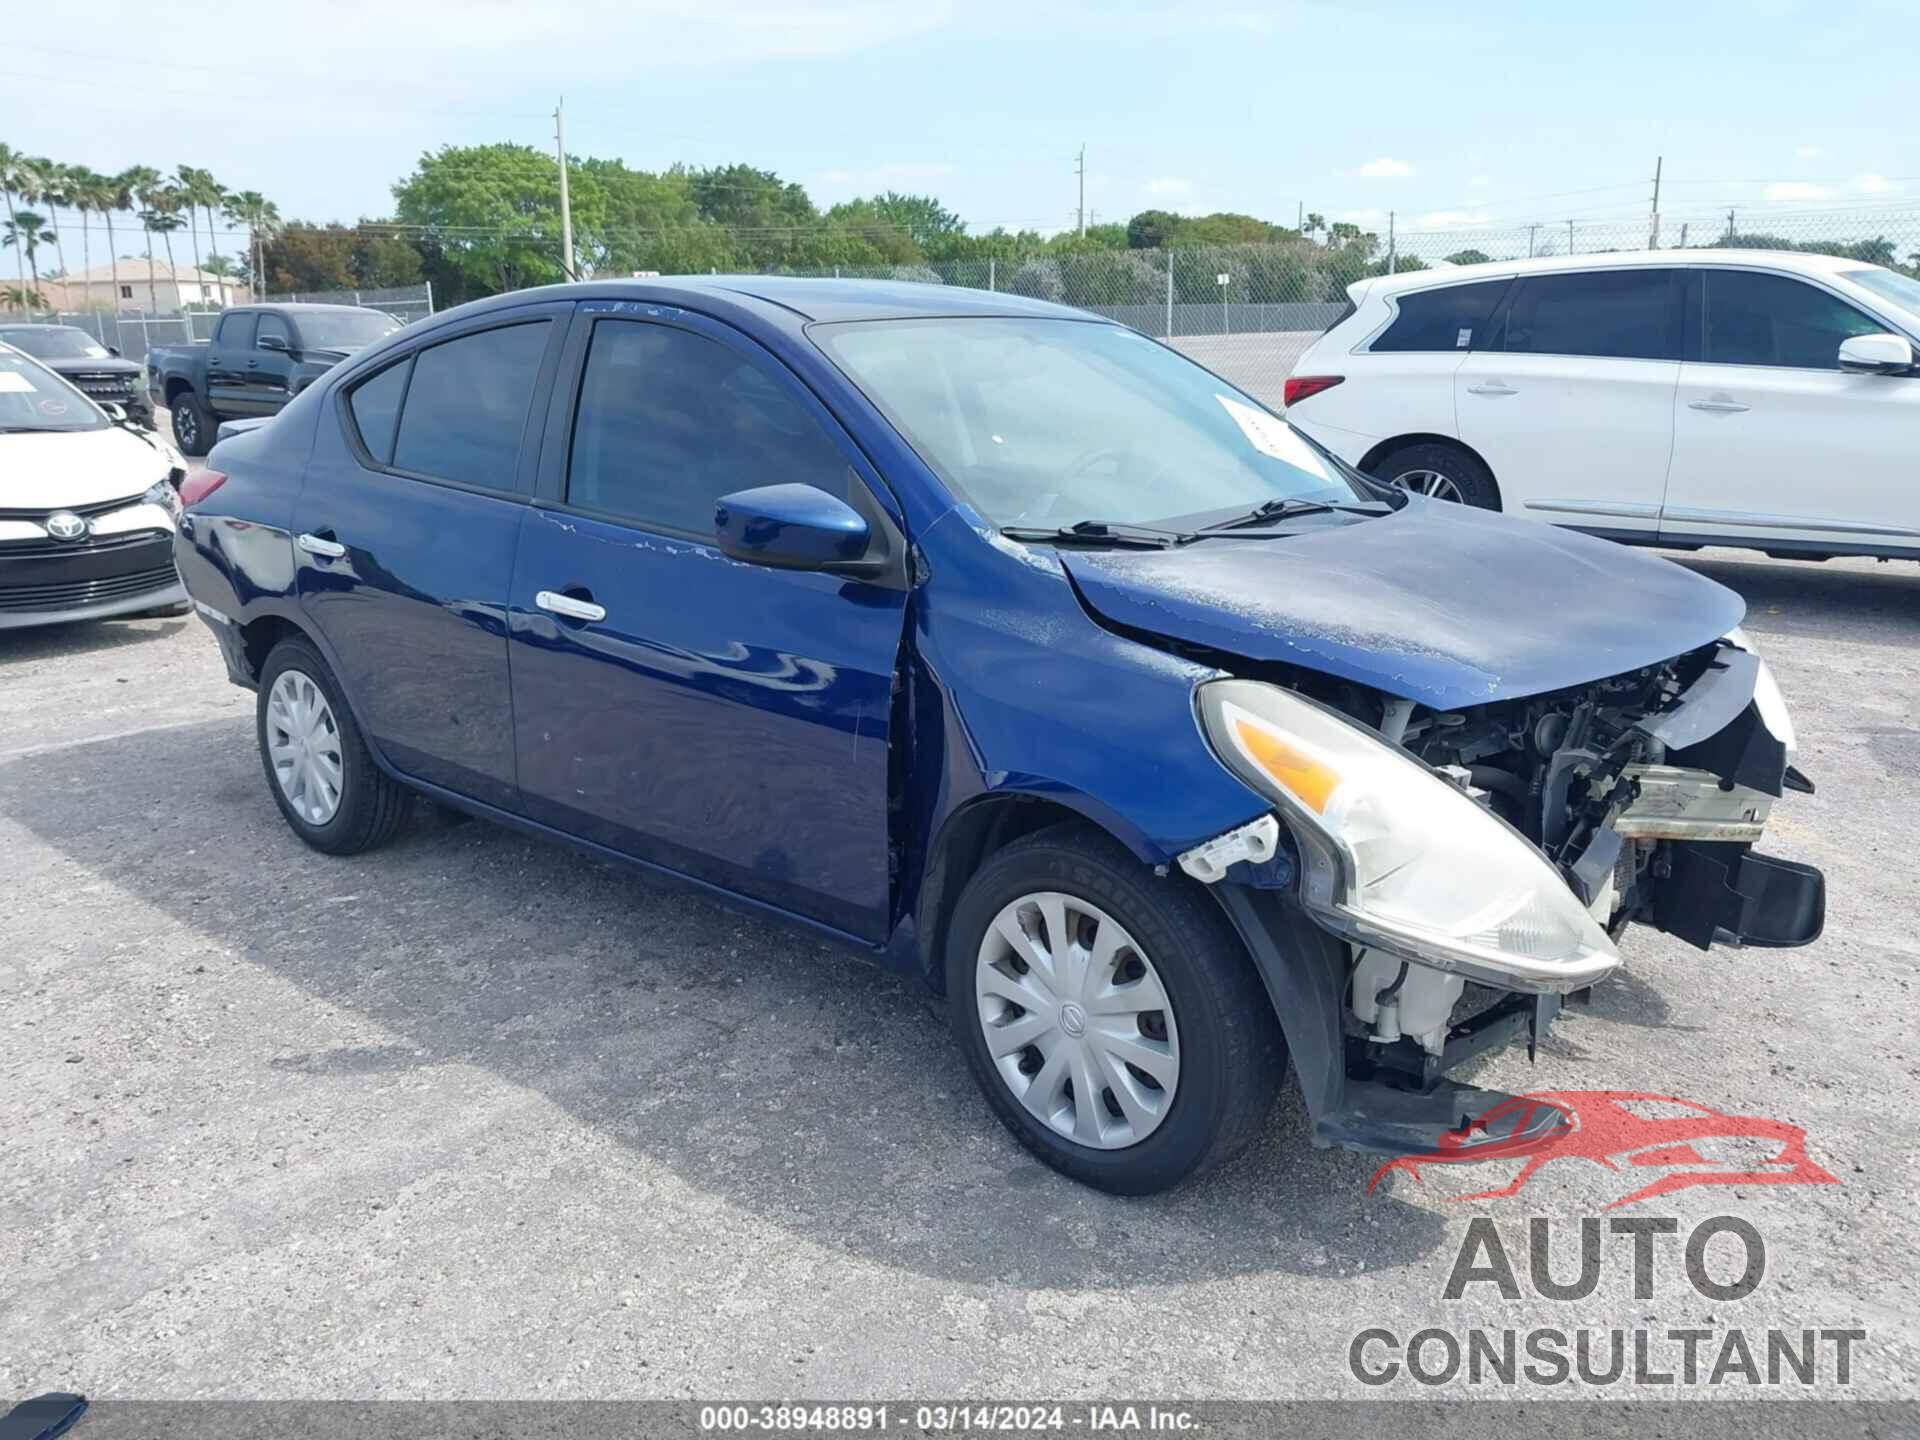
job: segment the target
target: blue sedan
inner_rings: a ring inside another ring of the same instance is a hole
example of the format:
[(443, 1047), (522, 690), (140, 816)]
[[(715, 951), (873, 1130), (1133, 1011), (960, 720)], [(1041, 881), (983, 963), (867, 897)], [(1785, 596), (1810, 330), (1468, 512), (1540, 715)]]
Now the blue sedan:
[(1786, 710), (1729, 591), (1652, 555), (1376, 486), (1218, 377), (1122, 325), (1020, 297), (922, 285), (708, 277), (535, 289), (468, 305), (397, 333), (323, 376), (270, 422), (224, 439), (184, 490), (177, 565), (236, 682), (255, 691), (267, 788), (297, 836), (329, 855), (358, 853), (391, 838), (414, 794), (662, 872), (884, 959), (941, 991), (986, 1100), (1021, 1141), (1059, 1170), (1118, 1193), (1152, 1192), (1226, 1159), (1257, 1134), (1292, 1060), (1320, 1143), (1414, 1151), (1508, 1098), (1446, 1078), (1465, 1059), (1545, 1031), (1564, 997), (1605, 979), (1634, 921), (1707, 944), (1805, 944), (1825, 913), (1819, 872), (1754, 850), (1774, 801), (1801, 787)]

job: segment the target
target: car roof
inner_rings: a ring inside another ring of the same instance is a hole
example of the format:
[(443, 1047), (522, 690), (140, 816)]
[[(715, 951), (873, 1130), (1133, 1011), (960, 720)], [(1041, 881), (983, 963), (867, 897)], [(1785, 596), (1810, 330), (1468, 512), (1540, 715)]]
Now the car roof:
[(1411, 271), (1371, 280), (1368, 293), (1382, 295), (1429, 287), (1518, 275), (1631, 267), (1689, 267), (1719, 265), (1756, 266), (1813, 275), (1831, 275), (1839, 272), (1873, 267), (1871, 262), (1803, 252), (1736, 248), (1605, 252), (1493, 261)]
[(327, 312), (377, 313), (384, 314), (377, 306), (323, 303), (317, 302), (269, 302), (254, 302), (229, 308), (233, 310), (267, 311), (292, 313)]
[(986, 291), (931, 282), (750, 275), (716, 275), (600, 280), (511, 292), (475, 306), (546, 300), (610, 299), (657, 303), (692, 302), (702, 298), (740, 304), (766, 312), (768, 307), (802, 321), (832, 321), (960, 316), (1025, 316), (1085, 320), (1104, 318), (1066, 306), (1000, 291)]
[(40, 331), (65, 330), (76, 330), (91, 335), (80, 326), (41, 322), (16, 322), (0, 321), (0, 330), (9, 331), (31, 330)]

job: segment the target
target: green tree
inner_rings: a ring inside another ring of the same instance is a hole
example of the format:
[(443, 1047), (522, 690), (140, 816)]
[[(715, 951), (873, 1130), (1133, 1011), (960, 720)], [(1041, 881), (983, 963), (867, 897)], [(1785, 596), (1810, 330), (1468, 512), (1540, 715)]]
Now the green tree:
[[(83, 272), (87, 277), (83, 291), (84, 297), (90, 302), (93, 293), (91, 275), (90, 245), (91, 225), (89, 216), (96, 213), (105, 215), (114, 198), (110, 180), (82, 165), (70, 169), (68, 183), (72, 206), (80, 216), (83, 253)], [(118, 288), (116, 284), (113, 293), (117, 309)]]
[[(4, 195), (10, 224), (17, 222), (16, 198), (31, 181), (27, 171), (27, 157), (0, 142), (0, 195)], [(22, 299), (22, 307), (28, 290), (25, 249), (16, 249), (16, 265), (18, 272), (18, 284), (14, 293)]]
[(250, 255), (248, 274), (257, 299), (264, 291), (264, 247), (282, 231), (283, 223), (276, 205), (255, 191), (248, 190), (228, 195), (223, 205), (223, 212), (231, 223), (243, 226), (248, 230)]
[(1463, 265), (1487, 263), (1491, 258), (1486, 252), (1473, 248), (1466, 248), (1446, 257), (1449, 263), (1457, 265)]
[(68, 275), (64, 254), (64, 243), (58, 215), (62, 208), (72, 208), (73, 169), (45, 157), (36, 157), (30, 162), (39, 180), (37, 200), (49, 211), (50, 228), (60, 273), (64, 277)]
[(917, 252), (923, 253), (944, 239), (965, 234), (966, 226), (959, 216), (947, 209), (935, 197), (888, 192), (867, 199), (845, 202), (832, 208), (827, 215), (828, 221), (857, 215), (862, 222), (886, 227), (904, 234)]
[(1150, 208), (1133, 216), (1126, 225), (1128, 247), (1139, 249), (1165, 248), (1170, 245), (1182, 222), (1182, 217), (1169, 211)]
[(210, 170), (180, 164), (176, 171), (177, 187), (184, 201), (193, 246), (196, 271), (203, 269), (197, 236), (199, 231), (194, 219), (196, 206), (206, 211), (210, 254), (216, 251), (212, 210), (225, 199), (227, 191), (215, 179)]
[[(523, 144), (501, 143), (468, 147), (443, 146), (437, 153), (421, 155), (413, 173), (393, 187), (398, 222), (419, 228), (421, 252), (449, 303), (519, 287), (563, 282), (557, 164), (552, 157)], [(577, 251), (604, 226), (605, 192), (596, 175), (583, 168), (576, 184), (569, 172)]]

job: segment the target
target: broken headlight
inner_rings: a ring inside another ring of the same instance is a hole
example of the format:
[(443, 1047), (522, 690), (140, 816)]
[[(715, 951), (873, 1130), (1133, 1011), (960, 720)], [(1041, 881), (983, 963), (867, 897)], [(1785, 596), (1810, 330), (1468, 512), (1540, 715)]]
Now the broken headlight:
[(1225, 679), (1202, 686), (1198, 695), (1201, 720), (1217, 755), (1242, 780), (1277, 803), (1302, 849), (1301, 898), (1324, 924), (1360, 944), (1510, 988), (1561, 991), (1582, 988), (1613, 970), (1619, 959), (1608, 937), (1538, 850), (1495, 815), (1411, 756), (1328, 709), (1271, 684)]

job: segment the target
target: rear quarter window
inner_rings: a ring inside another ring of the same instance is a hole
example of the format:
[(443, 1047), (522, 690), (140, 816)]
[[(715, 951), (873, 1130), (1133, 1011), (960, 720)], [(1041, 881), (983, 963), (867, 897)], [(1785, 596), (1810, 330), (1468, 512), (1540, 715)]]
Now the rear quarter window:
[(1397, 299), (1395, 319), (1368, 349), (1373, 352), (1412, 352), (1463, 351), (1490, 346), (1489, 323), (1512, 282), (1509, 277), (1497, 280), (1467, 283), (1404, 294)]
[(352, 424), (363, 446), (369, 454), (383, 465), (391, 462), (395, 434), (412, 362), (410, 358), (387, 368), (355, 386), (349, 394), (349, 411)]
[(390, 462), (394, 469), (494, 490), (518, 490), (519, 453), (552, 322), (539, 320), (473, 333), (421, 349), (414, 357)]

